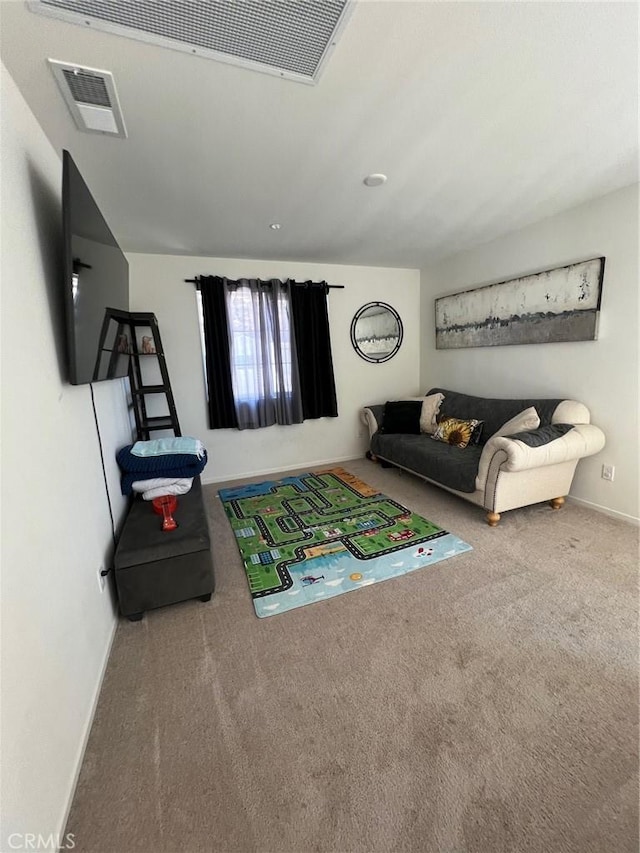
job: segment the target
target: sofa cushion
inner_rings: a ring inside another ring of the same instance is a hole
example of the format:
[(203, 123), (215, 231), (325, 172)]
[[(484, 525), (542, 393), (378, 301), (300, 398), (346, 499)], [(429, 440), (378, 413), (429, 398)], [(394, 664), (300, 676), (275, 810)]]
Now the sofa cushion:
[(440, 388), (431, 388), (427, 394), (442, 393), (446, 396), (441, 405), (440, 418), (451, 416), (464, 419), (476, 418), (485, 422), (481, 441), (482, 445), (511, 418), (528, 408), (534, 405), (540, 419), (540, 426), (550, 425), (555, 409), (563, 401), (559, 399), (502, 399), (478, 397)]
[(375, 455), (430, 479), (437, 483), (462, 492), (474, 492), (476, 475), (478, 468), (482, 448), (470, 445), (463, 450), (434, 440), (429, 435), (392, 435), (384, 434), (379, 431), (371, 439), (371, 450)]

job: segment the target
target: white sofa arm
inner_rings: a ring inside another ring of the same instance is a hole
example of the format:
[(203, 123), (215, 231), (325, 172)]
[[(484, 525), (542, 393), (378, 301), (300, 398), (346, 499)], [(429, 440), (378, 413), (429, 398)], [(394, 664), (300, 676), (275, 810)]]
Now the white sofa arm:
[(502, 470), (513, 472), (542, 467), (588, 456), (599, 452), (605, 445), (605, 434), (597, 427), (591, 424), (575, 424), (571, 430), (564, 435), (546, 444), (536, 447), (531, 447), (519, 440), (502, 436), (489, 439), (482, 450), (476, 482), (476, 489), (484, 489), (490, 465), (495, 453), (501, 451), (507, 456), (501, 466)]
[(369, 441), (377, 431), (379, 427), (379, 423), (374, 410), (382, 410), (384, 407), (379, 405), (374, 407), (366, 407), (361, 410), (360, 414), (360, 418), (363, 424), (368, 428), (369, 436)]

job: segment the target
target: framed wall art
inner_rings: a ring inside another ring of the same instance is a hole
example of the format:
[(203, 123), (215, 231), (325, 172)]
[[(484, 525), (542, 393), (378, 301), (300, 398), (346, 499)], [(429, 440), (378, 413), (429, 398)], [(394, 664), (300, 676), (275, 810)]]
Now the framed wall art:
[(605, 257), (594, 258), (435, 299), (436, 349), (445, 349), (592, 340), (596, 340), (604, 274)]

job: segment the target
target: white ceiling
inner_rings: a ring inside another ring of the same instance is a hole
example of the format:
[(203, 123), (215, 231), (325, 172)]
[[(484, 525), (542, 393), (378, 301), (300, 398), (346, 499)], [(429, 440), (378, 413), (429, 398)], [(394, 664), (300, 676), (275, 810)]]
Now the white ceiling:
[[(2, 59), (56, 149), (69, 148), (121, 246), (128, 251), (418, 267), (638, 181), (638, 4), (630, 3), (358, 2), (317, 86), (306, 85), (35, 15), (18, 0), (1, 0)], [(46, 63), (47, 57), (113, 71), (129, 135), (125, 140), (81, 133), (76, 128)], [(372, 190), (362, 185), (369, 172), (386, 172), (389, 182)], [(277, 232), (268, 227), (273, 221), (283, 224)]]

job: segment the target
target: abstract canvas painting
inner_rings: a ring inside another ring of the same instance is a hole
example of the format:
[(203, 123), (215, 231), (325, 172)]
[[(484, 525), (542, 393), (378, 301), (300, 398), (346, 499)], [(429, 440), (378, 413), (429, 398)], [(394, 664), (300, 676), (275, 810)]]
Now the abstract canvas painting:
[(604, 273), (605, 257), (600, 257), (439, 298), (435, 303), (436, 348), (441, 349), (592, 340), (596, 339)]

